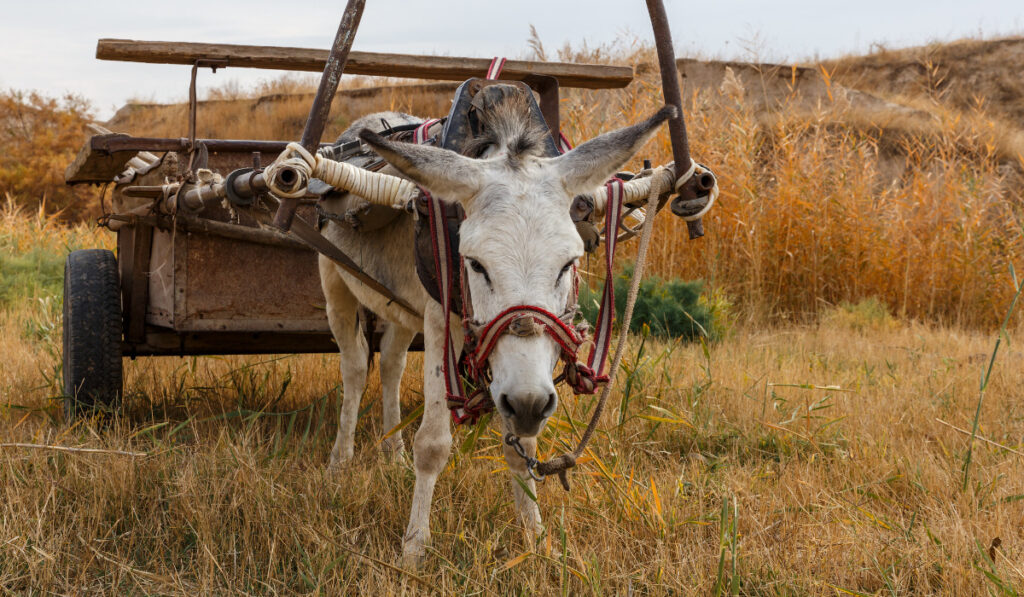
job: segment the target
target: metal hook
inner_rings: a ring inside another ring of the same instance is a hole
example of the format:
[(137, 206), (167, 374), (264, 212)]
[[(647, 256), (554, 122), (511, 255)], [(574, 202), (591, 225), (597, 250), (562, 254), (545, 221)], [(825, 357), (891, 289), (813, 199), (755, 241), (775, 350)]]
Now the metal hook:
[(536, 458), (531, 457), (526, 454), (525, 450), (522, 446), (518, 437), (510, 433), (504, 437), (505, 443), (513, 448), (517, 455), (524, 459), (526, 465), (526, 469), (531, 478), (536, 481), (541, 482), (545, 479), (545, 475), (536, 472), (536, 468), (539, 462)]

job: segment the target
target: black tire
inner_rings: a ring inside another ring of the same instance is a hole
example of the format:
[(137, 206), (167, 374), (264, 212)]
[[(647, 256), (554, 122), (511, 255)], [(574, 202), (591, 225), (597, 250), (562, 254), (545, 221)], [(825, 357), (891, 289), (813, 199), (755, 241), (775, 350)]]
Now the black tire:
[(114, 254), (107, 250), (92, 249), (75, 251), (68, 255), (65, 266), (63, 312), (63, 368), (65, 413), (69, 420), (81, 415), (99, 411), (111, 412), (119, 406), (122, 388), (122, 363), (121, 342), (123, 330), (118, 268)]

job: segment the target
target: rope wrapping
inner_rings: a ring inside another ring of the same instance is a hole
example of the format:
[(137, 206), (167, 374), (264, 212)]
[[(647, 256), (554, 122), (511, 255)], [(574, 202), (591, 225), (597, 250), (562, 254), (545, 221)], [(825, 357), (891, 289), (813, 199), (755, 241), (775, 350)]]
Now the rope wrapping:
[[(316, 178), (331, 186), (349, 191), (375, 204), (402, 209), (419, 195), (419, 188), (412, 182), (401, 177), (366, 170), (344, 162), (335, 161), (318, 154), (314, 155), (297, 143), (289, 143), (283, 153), (270, 165), (264, 171), (268, 186), (273, 194), (285, 198), (299, 198), (305, 196), (310, 178)], [(298, 179), (291, 188), (281, 188), (277, 182), (279, 172), (287, 168), (292, 170)]]
[[(624, 183), (624, 204), (634, 204), (647, 198), (651, 190), (652, 176), (644, 176), (642, 172), (638, 177)], [(698, 220), (711, 209), (719, 195), (719, 189), (716, 178), (713, 188), (705, 195), (692, 200), (688, 205), (700, 210), (696, 213), (682, 217), (686, 221)], [(691, 159), (690, 167), (675, 181), (674, 185), (670, 184), (662, 190), (663, 194), (673, 188), (677, 194), (681, 189), (693, 176), (711, 173), (709, 169), (697, 163)], [(604, 185), (589, 194), (593, 201), (596, 218), (606, 215), (608, 207)], [(661, 168), (674, 172), (674, 164), (669, 164)]]

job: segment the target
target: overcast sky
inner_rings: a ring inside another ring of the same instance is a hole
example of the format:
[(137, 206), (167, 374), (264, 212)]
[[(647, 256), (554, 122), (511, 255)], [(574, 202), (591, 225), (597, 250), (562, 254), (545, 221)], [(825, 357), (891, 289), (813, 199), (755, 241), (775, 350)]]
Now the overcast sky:
[[(172, 41), (196, 41), (329, 48), (345, 1), (311, 2), (252, 0), (179, 0), (169, 3), (150, 0), (102, 0), (55, 2), (51, 0), (0, 0), (0, 88), (38, 89), (52, 95), (72, 91), (94, 100), (100, 117), (107, 117), (129, 98), (176, 102), (186, 96), (189, 67), (99, 61), (94, 58), (96, 39), (104, 37)], [(699, 55), (726, 58), (796, 61), (867, 51), (876, 43), (896, 47), (964, 37), (1013, 35), (1024, 31), (1024, 0), (978, 0), (974, 2), (922, 0), (799, 1), (795, 0), (665, 0), (679, 56)], [(355, 50), (485, 57), (499, 55), (515, 57), (524, 55), (530, 24), (534, 24), (549, 51), (565, 43), (594, 45), (638, 37), (652, 38), (642, 0), (416, 0), (369, 0), (354, 45)], [(234, 79), (243, 84), (277, 76), (275, 70), (231, 69), (201, 75), (200, 86)]]

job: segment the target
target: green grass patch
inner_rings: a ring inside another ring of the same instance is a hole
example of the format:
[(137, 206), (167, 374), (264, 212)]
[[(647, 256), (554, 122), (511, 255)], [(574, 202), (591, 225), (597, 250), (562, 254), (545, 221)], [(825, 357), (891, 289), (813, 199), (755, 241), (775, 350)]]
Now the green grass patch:
[(25, 300), (60, 296), (62, 292), (63, 272), (65, 255), (48, 247), (34, 246), (26, 252), (15, 254), (6, 247), (0, 252), (0, 307), (8, 308)]

